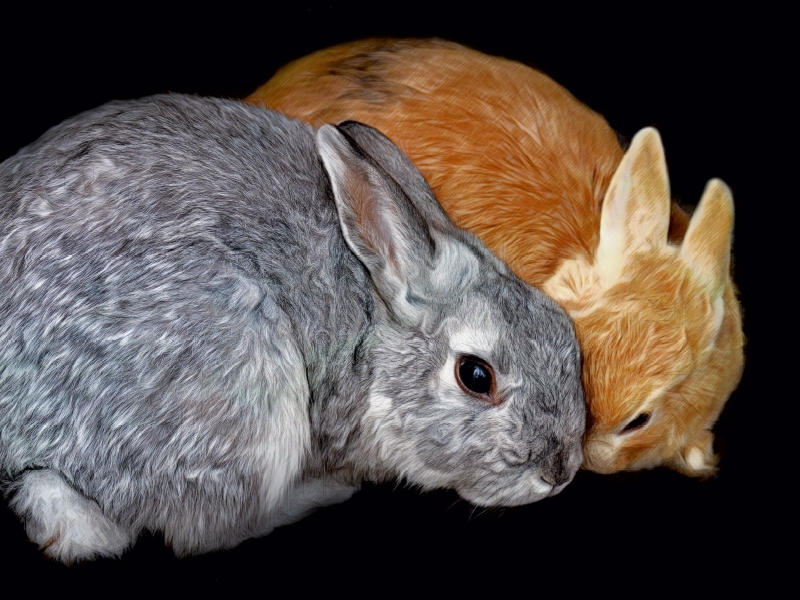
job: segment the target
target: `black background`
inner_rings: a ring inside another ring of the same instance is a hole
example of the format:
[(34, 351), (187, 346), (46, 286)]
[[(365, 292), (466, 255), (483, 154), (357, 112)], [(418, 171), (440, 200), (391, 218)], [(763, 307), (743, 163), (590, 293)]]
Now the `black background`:
[(442, 37), (539, 67), (604, 117), (628, 140), (642, 126), (658, 127), (666, 148), (673, 194), (687, 206), (696, 203), (708, 178), (720, 177), (732, 187), (736, 204), (735, 275), (744, 308), (747, 362), (743, 382), (730, 400), (716, 430), (721, 459), (719, 476), (709, 481), (694, 481), (665, 470), (605, 476), (582, 472), (560, 496), (537, 504), (508, 510), (476, 510), (451, 492), (420, 493), (410, 488), (368, 485), (348, 503), (321, 511), (299, 523), (229, 551), (177, 561), (157, 538), (144, 538), (121, 559), (65, 567), (42, 558), (6, 505), (0, 506), (0, 578), (56, 585), (63, 591), (127, 589), (160, 590), (166, 585), (220, 593), (232, 587), (268, 594), (328, 589), (332, 593), (409, 594), (490, 585), (495, 593), (508, 585), (531, 597), (550, 590), (648, 594), (671, 590), (693, 594), (730, 585), (767, 591), (781, 573), (781, 554), (791, 552), (794, 536), (782, 508), (790, 496), (776, 427), (789, 421), (790, 392), (781, 387), (775, 340), (787, 338), (791, 324), (781, 324), (788, 284), (770, 276), (776, 262), (789, 264), (775, 226), (790, 221), (793, 195), (777, 190), (783, 158), (796, 155), (790, 144), (794, 122), (780, 106), (789, 95), (788, 72), (782, 68), (790, 46), (779, 30), (788, 15), (667, 9), (611, 14), (599, 9), (513, 9), (493, 1), (476, 10), (463, 5), (447, 10), (403, 4), (355, 8), (337, 3), (299, 4), (295, 7), (246, 9), (235, 4), (177, 13), (121, 5), (106, 13), (54, 13), (38, 8), (3, 15), (0, 161), (66, 117), (111, 100), (169, 91), (231, 97), (244, 97), (290, 60), (332, 44), (374, 35)]

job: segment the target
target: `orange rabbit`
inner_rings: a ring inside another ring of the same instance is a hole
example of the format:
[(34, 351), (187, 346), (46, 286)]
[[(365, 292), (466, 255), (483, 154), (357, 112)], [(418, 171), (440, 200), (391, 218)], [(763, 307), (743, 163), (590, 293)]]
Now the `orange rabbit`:
[(667, 465), (691, 475), (708, 475), (716, 468), (711, 429), (742, 375), (743, 351), (740, 310), (729, 274), (733, 205), (729, 189), (719, 180), (711, 180), (692, 219), (672, 202), (660, 138), (653, 128), (639, 132), (624, 157), (615, 133), (603, 119), (546, 76), (519, 63), (486, 55), (443, 40), (367, 40), (326, 49), (291, 63), (247, 99), (316, 125), (353, 119), (377, 127), (401, 147), (425, 175), (445, 208), (458, 224), (473, 231), (522, 278), (553, 296), (573, 317), (584, 355), (583, 378), (592, 417), (585, 441), (585, 467), (602, 473)]

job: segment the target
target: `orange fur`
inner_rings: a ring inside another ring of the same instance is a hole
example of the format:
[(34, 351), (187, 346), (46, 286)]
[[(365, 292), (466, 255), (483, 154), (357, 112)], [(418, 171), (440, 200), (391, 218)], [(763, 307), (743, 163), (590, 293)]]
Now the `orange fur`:
[[(740, 310), (728, 272), (730, 227), (697, 224), (691, 243), (680, 245), (692, 224), (684, 211), (670, 201), (658, 134), (640, 134), (636, 152), (624, 160), (615, 132), (597, 115), (544, 75), (521, 64), (437, 40), (389, 40), (371, 39), (326, 49), (287, 65), (247, 100), (318, 125), (352, 119), (375, 126), (400, 146), (420, 169), (455, 222), (475, 233), (524, 280), (547, 291), (571, 313), (583, 348), (585, 385), (591, 411), (584, 466), (602, 473), (667, 464), (688, 474), (713, 473), (715, 461), (710, 430), (740, 378), (743, 361)], [(623, 250), (599, 250), (603, 207), (619, 205), (604, 199), (614, 179), (610, 194), (632, 196), (623, 218), (628, 227)], [(710, 209), (732, 217), (732, 203), (725, 204), (726, 187), (712, 189)], [(620, 430), (643, 410), (652, 416), (645, 426), (624, 434)], [(626, 165), (629, 175), (617, 171)]]

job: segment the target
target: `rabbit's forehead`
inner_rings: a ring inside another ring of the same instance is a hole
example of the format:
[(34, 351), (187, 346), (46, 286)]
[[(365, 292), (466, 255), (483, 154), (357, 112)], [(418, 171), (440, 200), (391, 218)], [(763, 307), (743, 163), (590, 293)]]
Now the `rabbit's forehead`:
[(673, 305), (650, 303), (642, 301), (621, 311), (597, 311), (585, 317), (576, 318), (576, 325), (584, 352), (584, 372), (598, 374), (587, 381), (592, 396), (604, 395), (620, 397), (622, 389), (627, 391), (624, 395), (641, 399), (641, 389), (674, 384), (676, 377), (684, 376), (691, 371), (706, 352), (713, 326), (713, 304), (706, 298), (693, 298)]
[(699, 310), (698, 305), (706, 304), (713, 301), (718, 295), (718, 289), (713, 283), (707, 281), (686, 265), (679, 255), (679, 248), (670, 246), (659, 251), (654, 250), (637, 257), (636, 261), (627, 265), (620, 280), (604, 294), (610, 304), (630, 302), (639, 299), (645, 301), (647, 305), (658, 306), (668, 305), (674, 307), (685, 306)]
[(691, 355), (684, 346), (673, 346), (665, 344), (638, 347), (606, 337), (598, 340), (598, 347), (586, 345), (584, 353), (583, 380), (589, 402), (598, 424), (616, 424), (652, 407), (653, 403), (687, 376), (692, 368)]
[(448, 344), (452, 353), (474, 355), (490, 362), (497, 368), (504, 370), (508, 369), (508, 362), (505, 358), (512, 328), (502, 313), (485, 298), (478, 297), (464, 303), (458, 315), (449, 319), (446, 328)]
[(469, 325), (461, 323), (459, 327), (451, 332), (449, 336), (449, 344), (452, 352), (464, 354), (472, 354), (489, 360), (495, 352), (497, 346), (498, 334), (497, 328), (490, 325), (485, 322), (481, 324)]

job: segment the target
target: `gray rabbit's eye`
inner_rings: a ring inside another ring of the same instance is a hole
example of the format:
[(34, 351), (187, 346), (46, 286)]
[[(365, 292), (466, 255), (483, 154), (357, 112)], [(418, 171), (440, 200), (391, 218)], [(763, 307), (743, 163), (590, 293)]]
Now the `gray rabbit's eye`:
[(621, 433), (626, 433), (642, 427), (647, 423), (650, 417), (650, 413), (641, 413), (634, 419), (627, 424), (623, 429)]
[(467, 393), (482, 400), (495, 404), (499, 403), (495, 394), (495, 384), (493, 371), (490, 365), (478, 358), (473, 356), (461, 356), (456, 362), (456, 378), (461, 388)]

